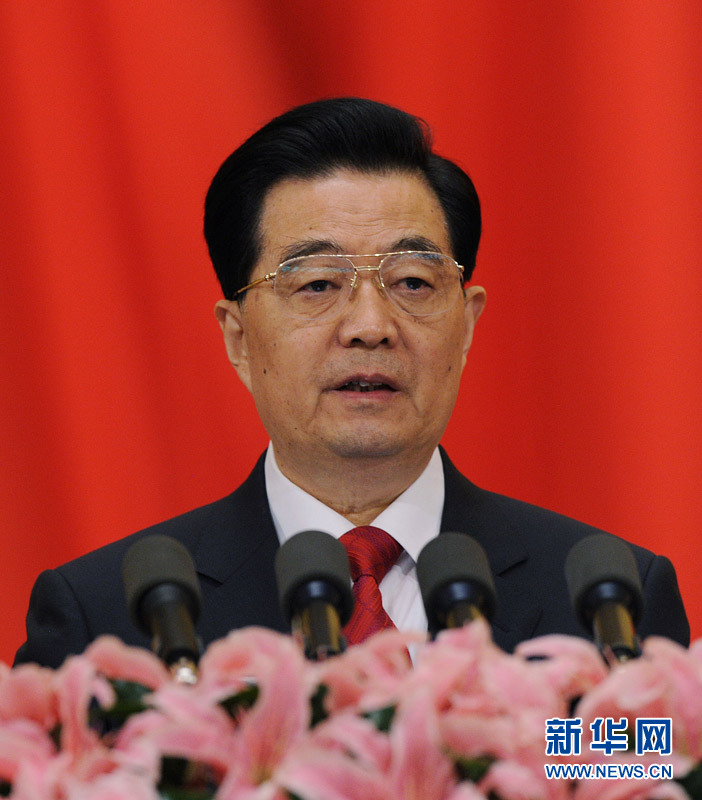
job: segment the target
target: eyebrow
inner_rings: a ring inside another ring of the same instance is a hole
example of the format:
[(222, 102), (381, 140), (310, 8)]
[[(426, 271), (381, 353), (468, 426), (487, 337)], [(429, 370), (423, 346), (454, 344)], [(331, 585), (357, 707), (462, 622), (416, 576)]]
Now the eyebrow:
[(307, 255), (312, 255), (322, 253), (343, 253), (343, 248), (336, 242), (332, 240), (312, 239), (308, 240), (297, 241), (280, 251), (280, 259), (281, 263), (290, 259)]
[[(335, 240), (311, 239), (296, 242), (284, 248), (280, 253), (280, 263), (298, 257), (323, 253), (345, 254), (344, 249)], [(429, 252), (442, 252), (441, 248), (433, 241), (423, 236), (409, 236), (397, 240), (382, 252), (393, 252), (407, 250)]]
[(443, 253), (442, 249), (438, 244), (424, 236), (412, 236), (405, 237), (395, 242), (391, 247), (390, 252), (398, 250), (410, 250)]

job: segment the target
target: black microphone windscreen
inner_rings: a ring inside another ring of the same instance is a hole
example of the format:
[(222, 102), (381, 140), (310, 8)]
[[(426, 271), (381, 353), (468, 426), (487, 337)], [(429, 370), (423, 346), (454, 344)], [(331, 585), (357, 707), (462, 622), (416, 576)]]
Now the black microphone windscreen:
[(197, 621), (200, 612), (201, 602), (200, 587), (192, 557), (184, 545), (171, 537), (159, 534), (152, 534), (137, 540), (126, 552), (122, 566), (122, 574), (129, 612), (133, 622), (140, 629), (150, 634), (148, 621), (143, 617), (142, 600), (151, 589), (166, 584), (179, 587), (193, 622)]
[[(643, 608), (643, 601), (640, 577), (634, 555), (625, 541), (606, 533), (596, 533), (583, 538), (572, 547), (565, 561), (565, 573), (572, 604), (581, 623), (588, 628), (594, 611), (594, 604), (612, 599), (628, 607), (634, 626), (639, 621)], [(601, 597), (593, 599), (591, 595), (598, 587), (602, 588)]]
[(464, 533), (442, 532), (422, 549), (417, 561), (417, 574), (424, 605), (428, 612), (433, 607), (435, 599), (442, 589), (450, 584), (464, 582), (477, 587), (480, 597), (480, 612), (489, 620), (493, 616), (496, 605), (496, 593), (492, 574), (485, 551), (477, 541)]
[(288, 622), (299, 609), (294, 608), (296, 593), (302, 586), (316, 582), (326, 584), (333, 588), (338, 596), (337, 601), (333, 603), (337, 608), (342, 626), (350, 619), (354, 604), (350, 575), (348, 556), (344, 545), (330, 534), (320, 531), (310, 530), (301, 532), (284, 542), (276, 553), (275, 564), (279, 594), (282, 610)]

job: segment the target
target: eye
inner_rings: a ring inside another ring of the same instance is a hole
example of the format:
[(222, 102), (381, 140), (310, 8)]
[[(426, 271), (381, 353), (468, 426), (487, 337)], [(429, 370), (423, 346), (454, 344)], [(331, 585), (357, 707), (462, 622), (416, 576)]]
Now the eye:
[(434, 276), (425, 269), (421, 275), (417, 270), (411, 270), (406, 274), (395, 274), (387, 287), (393, 294), (411, 297), (425, 296), (433, 293), (436, 289)]
[(297, 291), (306, 293), (319, 294), (327, 292), (334, 289), (340, 288), (331, 281), (326, 279), (316, 279), (299, 287)]
[(388, 258), (384, 265), (384, 283), (393, 294), (414, 298), (431, 294), (436, 291), (441, 267), (440, 262), (437, 269), (436, 258), (434, 254), (420, 252), (416, 253), (399, 253)]
[(396, 284), (399, 288), (403, 288), (413, 292), (415, 291), (419, 291), (425, 288), (430, 288), (429, 283), (420, 277), (408, 277), (403, 279)]
[(279, 295), (284, 298), (290, 298), (294, 297), (307, 300), (326, 298), (343, 290), (346, 278), (344, 271), (319, 259), (313, 257), (313, 261), (302, 260), (294, 264), (286, 266), (280, 269), (277, 278)]

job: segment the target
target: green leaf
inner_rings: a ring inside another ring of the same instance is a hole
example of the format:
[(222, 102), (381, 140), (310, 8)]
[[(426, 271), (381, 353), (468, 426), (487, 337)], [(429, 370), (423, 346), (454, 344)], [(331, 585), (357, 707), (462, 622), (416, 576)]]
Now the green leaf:
[(698, 764), (689, 772), (683, 778), (675, 779), (684, 789), (688, 794), (692, 800), (702, 800), (702, 764)]
[(9, 782), (4, 780), (0, 780), (0, 797), (9, 797), (12, 790), (12, 786)]
[(146, 710), (148, 706), (144, 701), (145, 696), (151, 693), (152, 689), (136, 682), (114, 679), (109, 680), (116, 696), (114, 704), (108, 708), (103, 708), (95, 701), (90, 705), (88, 718), (90, 726), (102, 737), (119, 730), (130, 716), (140, 713)]
[(219, 780), (212, 767), (204, 763), (192, 761), (181, 757), (165, 756), (161, 760), (160, 780), (157, 789), (160, 796), (169, 800), (207, 800), (214, 797), (218, 788)]
[(318, 724), (328, 718), (328, 714), (325, 708), (324, 703), (330, 689), (325, 684), (320, 684), (311, 698), (311, 720), (310, 727), (313, 728)]
[(378, 731), (385, 733), (390, 730), (395, 713), (395, 706), (390, 705), (386, 707), (368, 712), (361, 716), (366, 719), (370, 720), (376, 727)]
[(212, 800), (214, 797), (214, 793), (203, 790), (192, 790), (184, 789), (170, 788), (168, 789), (159, 791), (159, 797), (163, 798), (163, 800)]
[(481, 756), (469, 758), (459, 756), (455, 758), (455, 766), (461, 780), (468, 780), (477, 783), (483, 778), (491, 765), (496, 759), (490, 756)]
[(161, 792), (171, 790), (177, 790), (176, 787), (181, 787), (185, 784), (189, 761), (185, 758), (164, 756), (161, 761), (160, 780), (157, 789)]
[(62, 725), (58, 722), (52, 729), (49, 733), (49, 736), (53, 742), (57, 750), (60, 750), (61, 746)]
[(252, 684), (239, 692), (224, 699), (219, 704), (229, 715), (234, 721), (238, 720), (241, 712), (250, 709), (258, 699), (259, 693), (258, 685)]
[(134, 713), (139, 713), (145, 710), (148, 706), (144, 701), (145, 696), (153, 692), (151, 688), (135, 682), (116, 679), (112, 679), (110, 682), (116, 694), (116, 700), (112, 710), (125, 715), (125, 718)]
[(209, 792), (203, 789), (176, 789), (172, 788), (159, 790), (158, 796), (163, 798), (163, 800), (211, 800), (214, 796), (214, 792)]

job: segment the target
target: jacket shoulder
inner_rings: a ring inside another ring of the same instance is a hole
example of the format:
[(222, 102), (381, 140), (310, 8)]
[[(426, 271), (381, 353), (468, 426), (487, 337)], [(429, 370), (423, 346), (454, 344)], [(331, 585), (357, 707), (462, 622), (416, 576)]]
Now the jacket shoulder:
[(265, 498), (265, 481), (263, 476), (262, 457), (247, 480), (230, 495), (105, 545), (39, 575), (32, 590), (27, 616), (27, 640), (18, 651), (15, 662), (33, 661), (57, 667), (67, 654), (81, 652), (97, 635), (110, 634), (117, 636), (127, 643), (148, 647), (148, 639), (132, 625), (128, 614), (122, 576), (122, 562), (129, 547), (141, 538), (153, 534), (167, 535), (181, 542), (193, 556), (204, 564), (204, 572), (197, 566), (201, 581), (204, 575), (212, 574), (216, 584), (216, 569), (227, 563), (231, 555), (243, 559), (254, 546), (250, 537), (237, 537), (237, 531), (248, 528), (257, 508), (260, 525), (261, 497)]
[[(509, 627), (514, 620), (523, 618), (521, 639), (549, 633), (585, 634), (573, 613), (565, 575), (565, 561), (572, 547), (587, 536), (597, 533), (613, 534), (548, 509), (479, 488), (462, 475), (442, 450), (446, 492), (442, 530), (462, 531), (476, 538), (486, 551), (496, 582), (498, 593), (498, 614), (494, 624)], [(644, 611), (639, 627), (640, 635), (665, 635), (684, 644), (689, 644), (689, 628), (674, 569), (669, 559), (622, 539), (629, 546), (636, 562), (643, 588)], [(509, 642), (511, 648), (518, 639), (512, 638)]]

